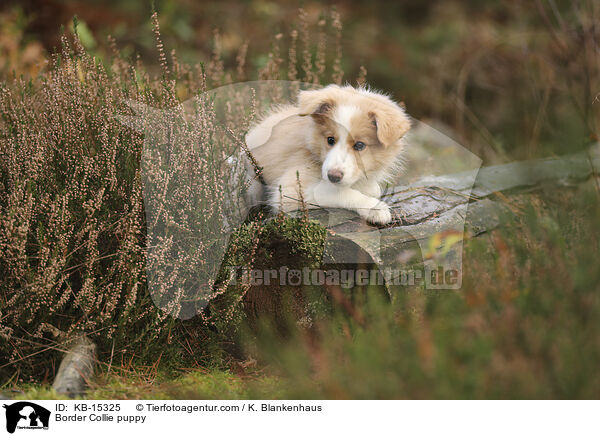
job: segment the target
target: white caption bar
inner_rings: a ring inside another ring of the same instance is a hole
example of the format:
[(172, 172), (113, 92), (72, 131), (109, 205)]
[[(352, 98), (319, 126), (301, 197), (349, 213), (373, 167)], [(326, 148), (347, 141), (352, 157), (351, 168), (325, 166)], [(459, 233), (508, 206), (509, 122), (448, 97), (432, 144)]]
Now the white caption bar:
[(596, 418), (600, 405), (600, 401), (299, 401), (291, 400), (281, 401), (251, 400), (229, 401), (138, 400), (104, 401), (80, 400), (64, 401), (0, 401), (3, 406), (1, 424), (8, 433), (18, 435), (39, 434), (33, 430), (44, 430), (43, 435), (55, 434), (84, 436), (114, 434), (145, 435), (182, 433), (188, 431), (192, 434), (217, 434), (225, 430), (229, 434), (291, 435), (332, 434), (355, 435), (385, 434), (502, 435), (510, 434), (579, 435), (600, 435), (600, 426)]

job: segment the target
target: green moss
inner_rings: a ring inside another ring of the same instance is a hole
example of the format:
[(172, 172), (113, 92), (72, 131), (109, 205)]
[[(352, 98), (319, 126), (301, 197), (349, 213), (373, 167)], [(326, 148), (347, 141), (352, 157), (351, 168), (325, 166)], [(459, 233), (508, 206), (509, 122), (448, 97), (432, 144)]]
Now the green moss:
[[(217, 287), (226, 281), (230, 274), (236, 274), (235, 283), (228, 286), (223, 294), (213, 301), (210, 306), (212, 321), (218, 330), (229, 337), (238, 335), (245, 323), (255, 324), (260, 316), (287, 316), (285, 312), (286, 298), (297, 298), (288, 294), (298, 291), (272, 284), (268, 286), (249, 286), (243, 268), (263, 271), (278, 270), (282, 267), (299, 270), (318, 267), (322, 259), (326, 234), (326, 229), (319, 224), (303, 217), (299, 218), (280, 215), (265, 222), (252, 222), (244, 224), (239, 230), (232, 235), (219, 278)], [(249, 316), (248, 303), (249, 298), (257, 301), (255, 309)], [(260, 307), (264, 299), (264, 307)], [(285, 313), (275, 313), (281, 311)]]

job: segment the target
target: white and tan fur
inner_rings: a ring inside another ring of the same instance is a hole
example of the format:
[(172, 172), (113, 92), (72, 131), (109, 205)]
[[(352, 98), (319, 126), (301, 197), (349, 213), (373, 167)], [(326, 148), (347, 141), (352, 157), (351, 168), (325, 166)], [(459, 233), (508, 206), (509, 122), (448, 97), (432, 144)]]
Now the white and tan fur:
[[(328, 85), (325, 89), (300, 91), (297, 104), (277, 107), (250, 130), (246, 137), (246, 143), (263, 171), (263, 177), (267, 187), (267, 201), (274, 208), (289, 212), (301, 208), (300, 191), (307, 207), (343, 208), (353, 210), (370, 222), (377, 224), (387, 224), (393, 219), (388, 205), (379, 199), (381, 195), (381, 184), (397, 171), (404, 145), (402, 139), (410, 127), (410, 120), (401, 107), (388, 97), (372, 90), (347, 86)], [(332, 138), (336, 141), (331, 145), (328, 138)], [(256, 185), (253, 189), (256, 198)]]

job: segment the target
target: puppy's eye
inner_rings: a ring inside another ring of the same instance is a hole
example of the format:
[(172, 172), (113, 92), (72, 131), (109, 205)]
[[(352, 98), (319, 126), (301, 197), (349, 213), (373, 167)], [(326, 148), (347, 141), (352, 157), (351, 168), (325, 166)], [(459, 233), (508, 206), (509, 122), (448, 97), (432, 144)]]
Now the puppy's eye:
[(366, 144), (360, 141), (359, 141), (355, 143), (353, 147), (356, 151), (360, 151), (364, 149), (366, 146)]
[(327, 139), (327, 143), (331, 146), (333, 146), (335, 143), (335, 138), (333, 137), (328, 137)]

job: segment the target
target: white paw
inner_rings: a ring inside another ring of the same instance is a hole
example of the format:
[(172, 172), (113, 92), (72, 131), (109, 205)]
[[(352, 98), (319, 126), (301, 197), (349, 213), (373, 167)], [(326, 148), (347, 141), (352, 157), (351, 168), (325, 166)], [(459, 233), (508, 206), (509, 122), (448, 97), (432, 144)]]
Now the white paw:
[(369, 209), (363, 209), (359, 211), (359, 214), (369, 222), (375, 224), (381, 225), (388, 224), (392, 219), (392, 214), (390, 208), (387, 204), (380, 200), (373, 208)]

